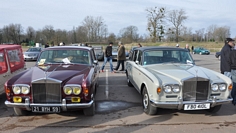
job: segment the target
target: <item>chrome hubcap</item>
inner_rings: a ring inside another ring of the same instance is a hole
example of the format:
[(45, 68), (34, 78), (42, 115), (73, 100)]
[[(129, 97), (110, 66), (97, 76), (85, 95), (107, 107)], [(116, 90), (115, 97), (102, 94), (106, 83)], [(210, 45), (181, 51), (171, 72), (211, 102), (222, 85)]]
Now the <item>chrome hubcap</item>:
[(145, 109), (148, 107), (148, 97), (146, 93), (143, 98), (143, 105)]

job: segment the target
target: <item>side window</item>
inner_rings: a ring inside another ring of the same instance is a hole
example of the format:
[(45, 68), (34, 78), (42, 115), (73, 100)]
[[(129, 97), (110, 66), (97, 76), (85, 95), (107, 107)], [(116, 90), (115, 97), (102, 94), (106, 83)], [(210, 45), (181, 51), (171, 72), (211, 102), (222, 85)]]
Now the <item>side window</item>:
[(97, 60), (95, 54), (94, 49), (93, 48), (91, 51), (91, 56), (92, 58), (91, 59), (93, 64), (94, 60)]
[(22, 57), (23, 57), (23, 55), (20, 49), (14, 49), (12, 50), (7, 50), (7, 55), (9, 60), (11, 72), (13, 72), (19, 69), (24, 67), (24, 61)]
[(138, 51), (136, 49), (134, 52), (133, 50), (132, 61), (134, 61), (135, 62), (137, 58), (137, 55)]
[(4, 53), (4, 51), (0, 51), (0, 74), (7, 72), (8, 69), (5, 56)]
[(142, 55), (142, 51), (139, 51), (138, 54), (137, 62), (138, 60), (140, 65), (141, 63)]

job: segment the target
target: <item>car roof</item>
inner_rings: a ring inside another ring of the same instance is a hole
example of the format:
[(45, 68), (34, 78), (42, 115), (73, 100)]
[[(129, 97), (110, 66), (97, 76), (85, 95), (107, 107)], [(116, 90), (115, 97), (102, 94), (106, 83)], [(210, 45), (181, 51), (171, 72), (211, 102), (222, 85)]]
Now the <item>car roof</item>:
[(187, 51), (187, 49), (180, 48), (174, 47), (168, 47), (164, 46), (166, 47), (162, 46), (146, 46), (148, 47), (143, 47), (135, 48), (135, 50), (139, 50), (143, 51), (150, 50), (180, 50)]
[(58, 50), (71, 49), (82, 49), (89, 50), (93, 49), (93, 48), (85, 46), (55, 46), (53, 47), (49, 47), (44, 49), (43, 51), (47, 50), (51, 50), (49, 49), (54, 50)]
[(13, 44), (8, 44), (10, 45), (5, 44), (4, 45), (0, 45), (0, 50), (5, 49), (19, 48), (21, 48), (21, 45)]

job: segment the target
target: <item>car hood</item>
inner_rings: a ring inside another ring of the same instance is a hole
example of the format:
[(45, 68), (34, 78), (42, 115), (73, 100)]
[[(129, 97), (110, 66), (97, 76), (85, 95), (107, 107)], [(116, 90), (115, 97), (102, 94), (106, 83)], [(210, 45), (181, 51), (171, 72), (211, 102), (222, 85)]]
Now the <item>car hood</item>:
[(32, 82), (36, 82), (39, 80), (52, 80), (60, 82), (70, 82), (81, 81), (87, 76), (91, 68), (89, 65), (89, 67), (86, 65), (69, 65), (63, 64), (65, 65), (51, 65), (39, 66), (35, 66), (18, 75), (14, 77), (7, 82), (10, 84), (31, 84)]
[(39, 54), (41, 52), (25, 52), (23, 53), (28, 55), (29, 54)]
[(195, 77), (199, 77), (211, 80), (211, 81), (215, 80), (214, 81), (224, 82), (223, 81), (220, 77), (220, 74), (216, 74), (217, 72), (201, 67), (193, 65), (182, 64), (178, 65), (174, 64), (159, 64), (155, 65), (151, 65), (145, 68), (149, 71), (155, 76), (165, 82), (174, 82), (178, 81), (180, 84), (183, 80)]
[(116, 51), (111, 53), (113, 54), (111, 55), (117, 55), (119, 53)]

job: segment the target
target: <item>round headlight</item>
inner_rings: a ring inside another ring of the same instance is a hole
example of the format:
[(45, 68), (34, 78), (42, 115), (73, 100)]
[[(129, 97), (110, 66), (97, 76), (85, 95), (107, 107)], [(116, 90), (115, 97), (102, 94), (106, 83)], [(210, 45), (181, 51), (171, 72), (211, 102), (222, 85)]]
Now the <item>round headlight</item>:
[(13, 89), (14, 94), (20, 94), (21, 92), (21, 90), (19, 86), (14, 86)]
[(221, 91), (225, 91), (226, 89), (226, 85), (224, 84), (220, 84), (219, 87), (220, 92)]
[(217, 91), (218, 89), (218, 85), (217, 84), (213, 84), (211, 87), (212, 91)]
[(77, 95), (81, 93), (81, 87), (73, 87), (73, 92), (76, 96)]
[(68, 87), (64, 87), (64, 92), (67, 96), (68, 95), (72, 94), (72, 88)]
[(24, 94), (29, 94), (30, 90), (29, 87), (25, 86), (22, 86), (21, 88), (21, 92)]
[(171, 86), (167, 85), (164, 87), (164, 91), (167, 93), (171, 93)]
[(172, 85), (172, 90), (175, 94), (176, 93), (180, 92), (180, 87), (178, 85), (174, 85), (173, 87)]

